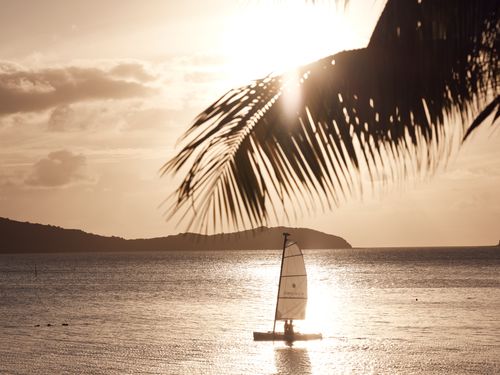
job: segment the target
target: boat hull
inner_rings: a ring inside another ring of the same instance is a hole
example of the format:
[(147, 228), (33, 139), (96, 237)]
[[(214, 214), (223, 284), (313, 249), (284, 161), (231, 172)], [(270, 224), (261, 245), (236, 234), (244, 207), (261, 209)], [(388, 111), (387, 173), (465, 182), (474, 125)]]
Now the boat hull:
[(266, 332), (253, 332), (254, 341), (289, 341), (287, 342), (296, 341), (302, 341), (315, 340), (322, 339), (322, 334), (318, 333), (295, 333), (291, 335), (286, 335), (281, 332), (275, 332), (270, 331)]

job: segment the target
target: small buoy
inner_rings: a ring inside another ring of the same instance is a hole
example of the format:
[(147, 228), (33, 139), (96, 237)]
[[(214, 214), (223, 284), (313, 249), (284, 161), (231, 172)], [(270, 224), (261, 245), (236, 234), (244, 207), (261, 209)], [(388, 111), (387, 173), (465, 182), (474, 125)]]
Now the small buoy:
[(40, 327), (40, 324), (36, 324), (35, 327)]
[(418, 298), (414, 299), (417, 301), (418, 301)]
[(48, 327), (52, 326), (49, 322), (47, 325)]
[(62, 326), (68, 326), (68, 323), (62, 323)]

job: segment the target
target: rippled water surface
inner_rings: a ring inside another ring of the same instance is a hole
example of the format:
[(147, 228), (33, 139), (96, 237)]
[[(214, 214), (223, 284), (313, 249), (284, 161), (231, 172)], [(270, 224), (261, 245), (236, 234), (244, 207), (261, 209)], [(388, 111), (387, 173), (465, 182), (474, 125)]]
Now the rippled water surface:
[(159, 374), (437, 374), (500, 374), (500, 250), (493, 248), (437, 248), (433, 249), (369, 249), (304, 251), (309, 277), (308, 319), (297, 326), (302, 331), (323, 333), (324, 340), (295, 344), (291, 347), (279, 342), (253, 342), (251, 332), (272, 330), (281, 253), (277, 251), (177, 252), (0, 255), (0, 373), (17, 374), (94, 373), (117, 374), (140, 373)]

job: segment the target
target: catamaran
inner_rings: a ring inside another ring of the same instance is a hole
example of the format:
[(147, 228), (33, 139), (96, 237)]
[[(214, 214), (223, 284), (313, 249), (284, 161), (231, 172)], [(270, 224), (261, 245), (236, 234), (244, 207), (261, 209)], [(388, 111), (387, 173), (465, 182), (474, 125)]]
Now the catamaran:
[[(283, 233), (284, 238), (278, 291), (273, 330), (266, 332), (253, 332), (254, 341), (272, 341), (279, 340), (286, 341), (309, 340), (322, 339), (321, 333), (299, 333), (293, 331), (293, 320), (304, 320), (306, 311), (307, 301), (307, 276), (302, 252), (296, 242), (288, 240), (289, 233)], [(276, 332), (276, 321), (285, 321), (285, 332)]]

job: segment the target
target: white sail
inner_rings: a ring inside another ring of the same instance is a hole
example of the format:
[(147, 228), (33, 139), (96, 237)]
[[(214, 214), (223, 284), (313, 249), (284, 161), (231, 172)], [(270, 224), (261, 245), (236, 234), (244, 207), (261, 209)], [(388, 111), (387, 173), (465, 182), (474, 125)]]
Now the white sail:
[(283, 254), (283, 260), (276, 313), (276, 320), (284, 320), (288, 319), (299, 320), (305, 319), (305, 314), (307, 302), (307, 276), (303, 256), (300, 248), (295, 242), (287, 241)]

